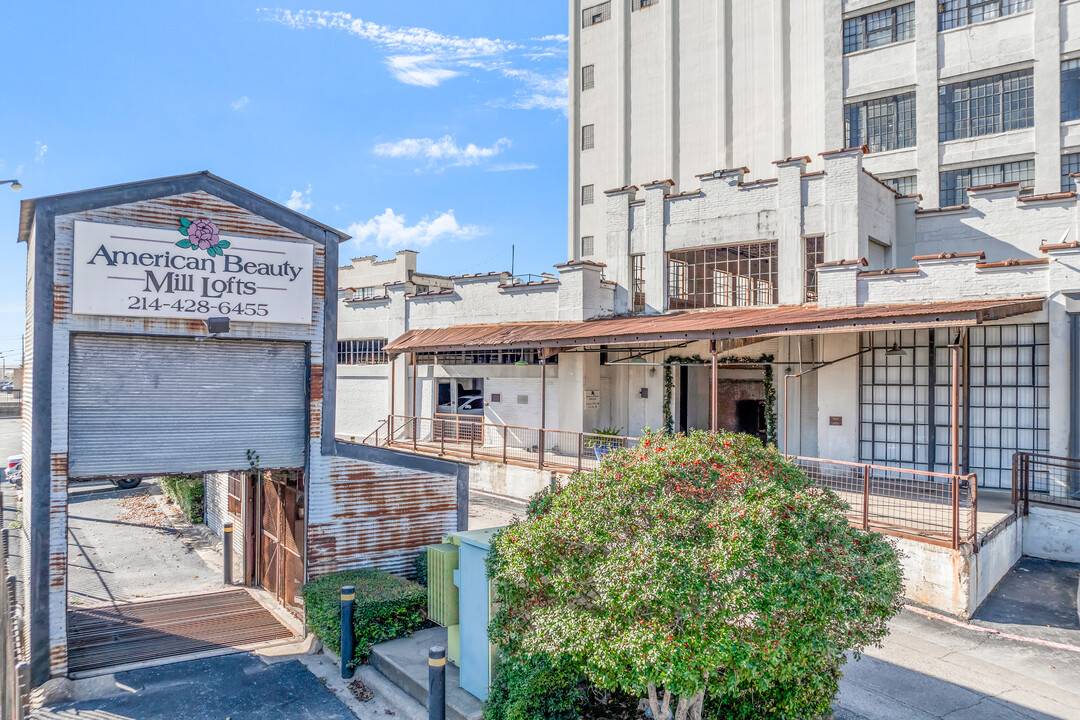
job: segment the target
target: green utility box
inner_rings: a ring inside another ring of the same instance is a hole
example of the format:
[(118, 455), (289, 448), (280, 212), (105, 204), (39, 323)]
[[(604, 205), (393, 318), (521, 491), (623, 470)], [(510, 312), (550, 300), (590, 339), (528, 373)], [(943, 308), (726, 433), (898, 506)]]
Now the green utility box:
[(428, 585), (427, 608), (428, 616), (431, 621), (448, 628), (447, 654), (449, 661), (460, 666), (459, 601), (459, 592), (454, 580), (459, 564), (459, 544), (449, 541), (427, 547), (428, 572)]

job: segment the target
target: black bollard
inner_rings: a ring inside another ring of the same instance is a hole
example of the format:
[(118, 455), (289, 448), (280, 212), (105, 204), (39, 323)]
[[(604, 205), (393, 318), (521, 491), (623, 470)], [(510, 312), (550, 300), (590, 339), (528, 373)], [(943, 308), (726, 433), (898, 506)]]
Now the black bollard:
[(232, 523), (225, 523), (223, 529), (223, 581), (226, 586), (232, 585), (233, 555), (233, 527)]
[(353, 670), (349, 665), (354, 653), (354, 637), (352, 625), (353, 608), (355, 597), (355, 586), (342, 586), (340, 593), (341, 636), (340, 640), (341, 650), (341, 678), (346, 679), (353, 677)]
[(445, 685), (446, 663), (446, 648), (439, 646), (429, 648), (429, 681), (428, 712), (429, 720), (445, 720)]

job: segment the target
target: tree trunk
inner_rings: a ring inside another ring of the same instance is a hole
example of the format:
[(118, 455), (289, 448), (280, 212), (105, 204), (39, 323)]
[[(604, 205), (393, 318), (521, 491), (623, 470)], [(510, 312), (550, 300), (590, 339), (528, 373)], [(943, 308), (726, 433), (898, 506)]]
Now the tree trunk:
[(670, 705), (671, 695), (670, 691), (665, 690), (662, 703), (658, 699), (655, 683), (649, 682), (647, 686), (649, 704), (654, 720), (670, 720), (671, 716)]
[(675, 720), (701, 720), (703, 709), (704, 690), (691, 697), (684, 696), (680, 697), (675, 716)]

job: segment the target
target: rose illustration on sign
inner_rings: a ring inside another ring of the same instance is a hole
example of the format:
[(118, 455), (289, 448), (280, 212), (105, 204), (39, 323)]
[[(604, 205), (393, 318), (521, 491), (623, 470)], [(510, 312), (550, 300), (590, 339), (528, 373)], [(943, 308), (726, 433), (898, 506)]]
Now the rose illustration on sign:
[(201, 219), (191, 220), (180, 216), (180, 224), (179, 231), (187, 237), (179, 241), (175, 244), (182, 248), (189, 248), (193, 250), (205, 250), (210, 256), (223, 255), (223, 250), (230, 246), (229, 242), (219, 238), (219, 231), (216, 225), (207, 219)]

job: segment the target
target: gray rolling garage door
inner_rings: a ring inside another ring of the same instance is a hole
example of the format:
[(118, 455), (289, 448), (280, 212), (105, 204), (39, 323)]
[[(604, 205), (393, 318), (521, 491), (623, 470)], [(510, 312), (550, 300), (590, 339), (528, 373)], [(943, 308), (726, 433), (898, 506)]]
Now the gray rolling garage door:
[(79, 335), (72, 338), (69, 383), (69, 477), (95, 477), (236, 470), (248, 468), (246, 450), (256, 450), (263, 468), (304, 467), (307, 432), (307, 371), (305, 345), (296, 343), (177, 339), (113, 336)]

